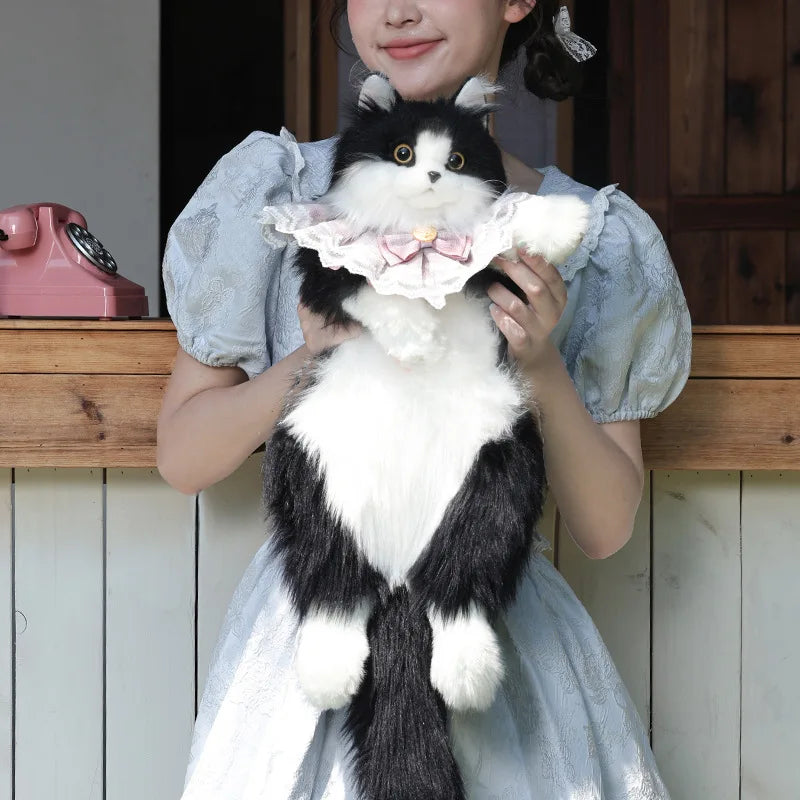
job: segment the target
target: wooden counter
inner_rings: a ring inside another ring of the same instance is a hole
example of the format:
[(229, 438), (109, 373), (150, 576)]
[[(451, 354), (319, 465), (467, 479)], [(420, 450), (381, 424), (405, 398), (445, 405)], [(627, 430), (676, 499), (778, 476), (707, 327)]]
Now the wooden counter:
[[(87, 467), (147, 467), (155, 465), (156, 420), (177, 344), (174, 327), (167, 319), (115, 322), (1, 319), (0, 332), (0, 467), (74, 466)], [(800, 326), (753, 327), (721, 326), (694, 328), (692, 375), (680, 398), (660, 416), (642, 423), (643, 451), (648, 469), (800, 469)]]

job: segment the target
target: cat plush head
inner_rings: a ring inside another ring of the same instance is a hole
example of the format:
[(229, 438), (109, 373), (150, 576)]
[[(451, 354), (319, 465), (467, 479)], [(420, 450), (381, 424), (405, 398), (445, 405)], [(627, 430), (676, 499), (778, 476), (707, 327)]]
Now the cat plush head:
[(402, 99), (382, 76), (372, 75), (363, 84), (352, 122), (339, 139), (334, 160), (331, 188), (324, 199), (349, 223), (355, 235), (368, 229), (382, 232), (408, 231), (418, 226), (431, 226), (458, 232), (469, 232), (500, 193), (506, 189), (506, 179), (499, 148), (485, 126), (486, 115), (494, 108), (484, 97), (496, 89), (481, 78), (471, 78), (453, 98), (430, 101), (409, 101)]

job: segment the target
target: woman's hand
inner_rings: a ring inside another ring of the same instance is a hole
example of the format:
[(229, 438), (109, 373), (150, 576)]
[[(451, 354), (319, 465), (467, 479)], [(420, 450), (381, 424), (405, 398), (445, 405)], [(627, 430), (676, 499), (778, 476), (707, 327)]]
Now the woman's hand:
[(322, 316), (313, 312), (301, 302), (298, 306), (298, 315), (306, 346), (313, 356), (327, 349), (335, 346), (346, 340), (360, 335), (363, 329), (360, 325), (354, 323), (348, 326), (338, 325), (326, 325), (325, 320)]
[(542, 362), (545, 356), (552, 354), (553, 346), (549, 339), (549, 335), (559, 321), (567, 302), (567, 289), (557, 269), (540, 256), (530, 256), (520, 253), (521, 262), (516, 263), (497, 256), (494, 261), (523, 291), (527, 299), (527, 304), (498, 282), (489, 287), (488, 293), (493, 302), (490, 311), (495, 322), (508, 341), (510, 353), (523, 368), (534, 369)]

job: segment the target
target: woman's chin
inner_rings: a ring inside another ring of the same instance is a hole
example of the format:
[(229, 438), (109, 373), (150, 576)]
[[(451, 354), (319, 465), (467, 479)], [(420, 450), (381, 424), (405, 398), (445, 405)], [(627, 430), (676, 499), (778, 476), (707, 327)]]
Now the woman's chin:
[(439, 80), (431, 81), (431, 75), (441, 75), (441, 71), (426, 65), (424, 70), (416, 66), (402, 66), (388, 65), (383, 68), (391, 84), (406, 101), (429, 101), (452, 96), (461, 87), (461, 82), (447, 82)]

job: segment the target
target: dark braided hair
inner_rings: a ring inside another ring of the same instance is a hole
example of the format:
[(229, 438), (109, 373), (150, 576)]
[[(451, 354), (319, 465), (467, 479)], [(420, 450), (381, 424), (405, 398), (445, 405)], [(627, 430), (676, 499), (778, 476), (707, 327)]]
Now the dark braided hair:
[[(515, 60), (520, 50), (525, 50), (526, 62), (523, 75), (524, 84), (527, 89), (540, 98), (560, 101), (577, 94), (582, 84), (582, 73), (579, 64), (567, 52), (555, 34), (553, 21), (560, 7), (561, 0), (537, 0), (532, 10), (519, 22), (510, 25), (505, 37), (500, 60), (500, 69)], [(338, 25), (346, 13), (347, 0), (330, 0), (331, 8), (330, 29), (338, 44)]]

